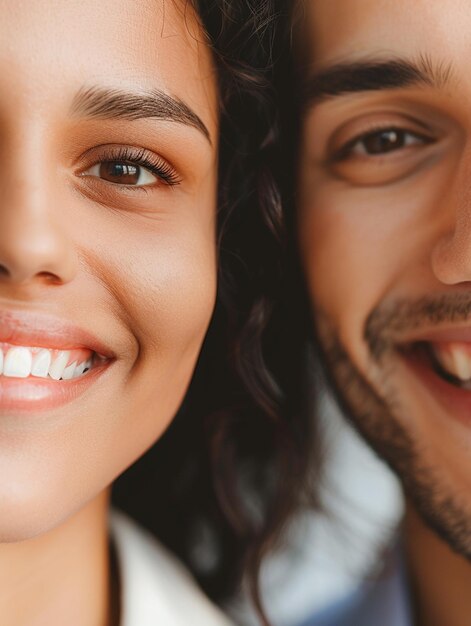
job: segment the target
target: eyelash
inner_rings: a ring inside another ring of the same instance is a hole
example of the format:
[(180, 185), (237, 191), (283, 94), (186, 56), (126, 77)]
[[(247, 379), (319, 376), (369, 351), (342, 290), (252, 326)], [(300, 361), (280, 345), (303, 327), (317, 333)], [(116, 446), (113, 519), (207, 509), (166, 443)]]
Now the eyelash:
[[(131, 163), (148, 170), (169, 187), (175, 186), (181, 183), (181, 179), (171, 165), (160, 157), (156, 155), (151, 155), (144, 149), (138, 149), (122, 146), (124, 147), (110, 148), (104, 151), (100, 158), (95, 164), (113, 161)], [(130, 186), (132, 188), (142, 190), (146, 187)]]

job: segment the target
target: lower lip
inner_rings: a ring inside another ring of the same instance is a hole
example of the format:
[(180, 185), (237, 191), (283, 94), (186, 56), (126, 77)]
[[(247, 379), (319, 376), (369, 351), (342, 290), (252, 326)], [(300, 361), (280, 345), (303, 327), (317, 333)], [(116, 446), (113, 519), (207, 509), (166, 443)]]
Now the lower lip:
[(404, 356), (407, 364), (444, 410), (447, 415), (466, 425), (471, 427), (471, 391), (459, 388), (443, 379), (436, 373), (423, 355), (412, 351)]
[(8, 413), (23, 414), (36, 413), (54, 409), (60, 407), (73, 401), (83, 394), (95, 383), (109, 366), (109, 361), (94, 368), (81, 377), (64, 381), (56, 381), (49, 379), (30, 377), (21, 379), (0, 376), (0, 415)]

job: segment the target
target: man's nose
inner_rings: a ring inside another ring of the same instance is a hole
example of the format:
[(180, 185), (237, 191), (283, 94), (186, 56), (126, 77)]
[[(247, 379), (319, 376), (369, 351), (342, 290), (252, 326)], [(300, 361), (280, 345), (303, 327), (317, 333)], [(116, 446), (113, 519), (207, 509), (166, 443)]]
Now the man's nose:
[(61, 284), (69, 282), (76, 274), (76, 262), (72, 242), (67, 234), (64, 223), (64, 218), (60, 219), (52, 180), (43, 185), (37, 181), (33, 183), (23, 181), (13, 185), (3, 179), (0, 171), (0, 293), (5, 286), (21, 285), (25, 286), (31, 283), (44, 283)]
[(440, 282), (447, 285), (456, 285), (462, 283), (471, 283), (471, 157), (465, 168), (462, 164), (453, 186), (441, 201), (436, 216), (440, 226), (440, 233), (432, 249), (431, 262), (433, 273)]

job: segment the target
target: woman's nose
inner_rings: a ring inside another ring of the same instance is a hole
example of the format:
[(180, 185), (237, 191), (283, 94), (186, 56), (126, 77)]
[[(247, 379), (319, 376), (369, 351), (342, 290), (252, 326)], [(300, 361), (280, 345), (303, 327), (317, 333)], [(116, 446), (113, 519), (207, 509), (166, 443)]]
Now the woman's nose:
[(5, 185), (0, 182), (0, 287), (7, 285), (25, 285), (30, 283), (45, 282), (57, 284), (68, 283), (76, 274), (76, 262), (73, 243), (67, 233), (64, 222), (57, 208), (57, 200), (52, 192), (54, 185), (42, 186), (25, 184), (14, 186)]

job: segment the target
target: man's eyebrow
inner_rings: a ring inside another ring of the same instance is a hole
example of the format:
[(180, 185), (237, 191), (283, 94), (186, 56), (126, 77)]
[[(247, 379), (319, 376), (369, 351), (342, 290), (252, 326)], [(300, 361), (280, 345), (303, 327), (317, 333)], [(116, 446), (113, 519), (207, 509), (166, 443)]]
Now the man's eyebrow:
[(333, 65), (308, 78), (303, 87), (301, 96), (304, 107), (309, 107), (321, 101), (342, 95), (368, 91), (392, 89), (417, 85), (424, 85), (441, 89), (450, 81), (452, 74), (451, 65), (444, 63), (436, 63), (428, 56), (420, 56), (417, 61), (401, 59), (356, 61), (351, 63), (341, 63)]
[(80, 90), (73, 99), (71, 113), (82, 117), (105, 119), (121, 119), (130, 121), (149, 118), (182, 123), (197, 129), (211, 142), (209, 131), (199, 116), (187, 105), (183, 101), (160, 90), (153, 90), (149, 92), (133, 92), (97, 87), (87, 87)]

